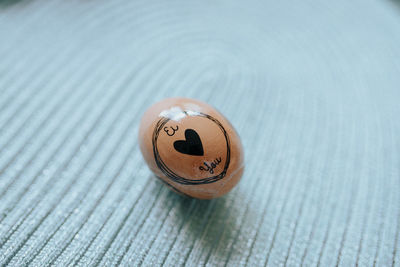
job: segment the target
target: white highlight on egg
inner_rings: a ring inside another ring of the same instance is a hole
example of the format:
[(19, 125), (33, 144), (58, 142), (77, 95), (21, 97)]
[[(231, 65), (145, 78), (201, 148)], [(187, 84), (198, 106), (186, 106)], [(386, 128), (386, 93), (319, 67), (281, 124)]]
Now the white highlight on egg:
[(162, 111), (159, 115), (159, 117), (165, 117), (175, 121), (179, 121), (188, 115), (179, 107), (175, 107), (177, 106), (173, 107), (170, 107), (172, 108)]

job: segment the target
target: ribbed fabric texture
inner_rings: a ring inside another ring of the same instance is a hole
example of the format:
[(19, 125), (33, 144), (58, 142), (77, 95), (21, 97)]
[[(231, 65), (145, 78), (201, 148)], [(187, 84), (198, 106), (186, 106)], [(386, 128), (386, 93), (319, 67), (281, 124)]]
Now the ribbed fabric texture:
[[(74, 1), (0, 1), (0, 266), (33, 266), (114, 266), (182, 266), (318, 266), (400, 266), (400, 7), (397, 2), (368, 0), (342, 1), (118, 1)], [(138, 147), (137, 132), (142, 112), (154, 102), (172, 96), (192, 97), (212, 104), (230, 120), (240, 135), (245, 149), (246, 171), (239, 185), (225, 197), (209, 201), (194, 200), (177, 195), (154, 178), (143, 161)]]

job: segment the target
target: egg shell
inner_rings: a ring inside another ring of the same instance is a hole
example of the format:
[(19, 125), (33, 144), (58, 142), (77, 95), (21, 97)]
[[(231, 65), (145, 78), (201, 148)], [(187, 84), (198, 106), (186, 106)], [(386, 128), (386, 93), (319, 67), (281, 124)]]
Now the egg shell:
[(203, 102), (187, 98), (167, 98), (153, 105), (143, 115), (139, 130), (139, 143), (142, 154), (147, 164), (153, 173), (175, 191), (188, 196), (201, 199), (210, 199), (222, 196), (231, 190), (239, 181), (244, 171), (244, 157), (243, 148), (239, 136), (227, 119), (213, 107)]

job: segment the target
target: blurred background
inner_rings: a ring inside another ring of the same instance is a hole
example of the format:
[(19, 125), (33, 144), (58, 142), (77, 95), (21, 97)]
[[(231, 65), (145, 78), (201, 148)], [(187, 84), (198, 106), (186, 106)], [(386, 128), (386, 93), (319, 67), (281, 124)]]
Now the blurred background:
[[(386, 0), (324, 1), (121, 1), (4, 1), (0, 1), (0, 265), (19, 266), (71, 265), (188, 266), (385, 266), (400, 265), (400, 10), (399, 2)], [(241, 136), (246, 156), (246, 171), (239, 185), (226, 196), (208, 202), (177, 196), (153, 177), (142, 159), (137, 142), (138, 123), (145, 109), (156, 101), (173, 96), (191, 97), (211, 103), (228, 118)]]

